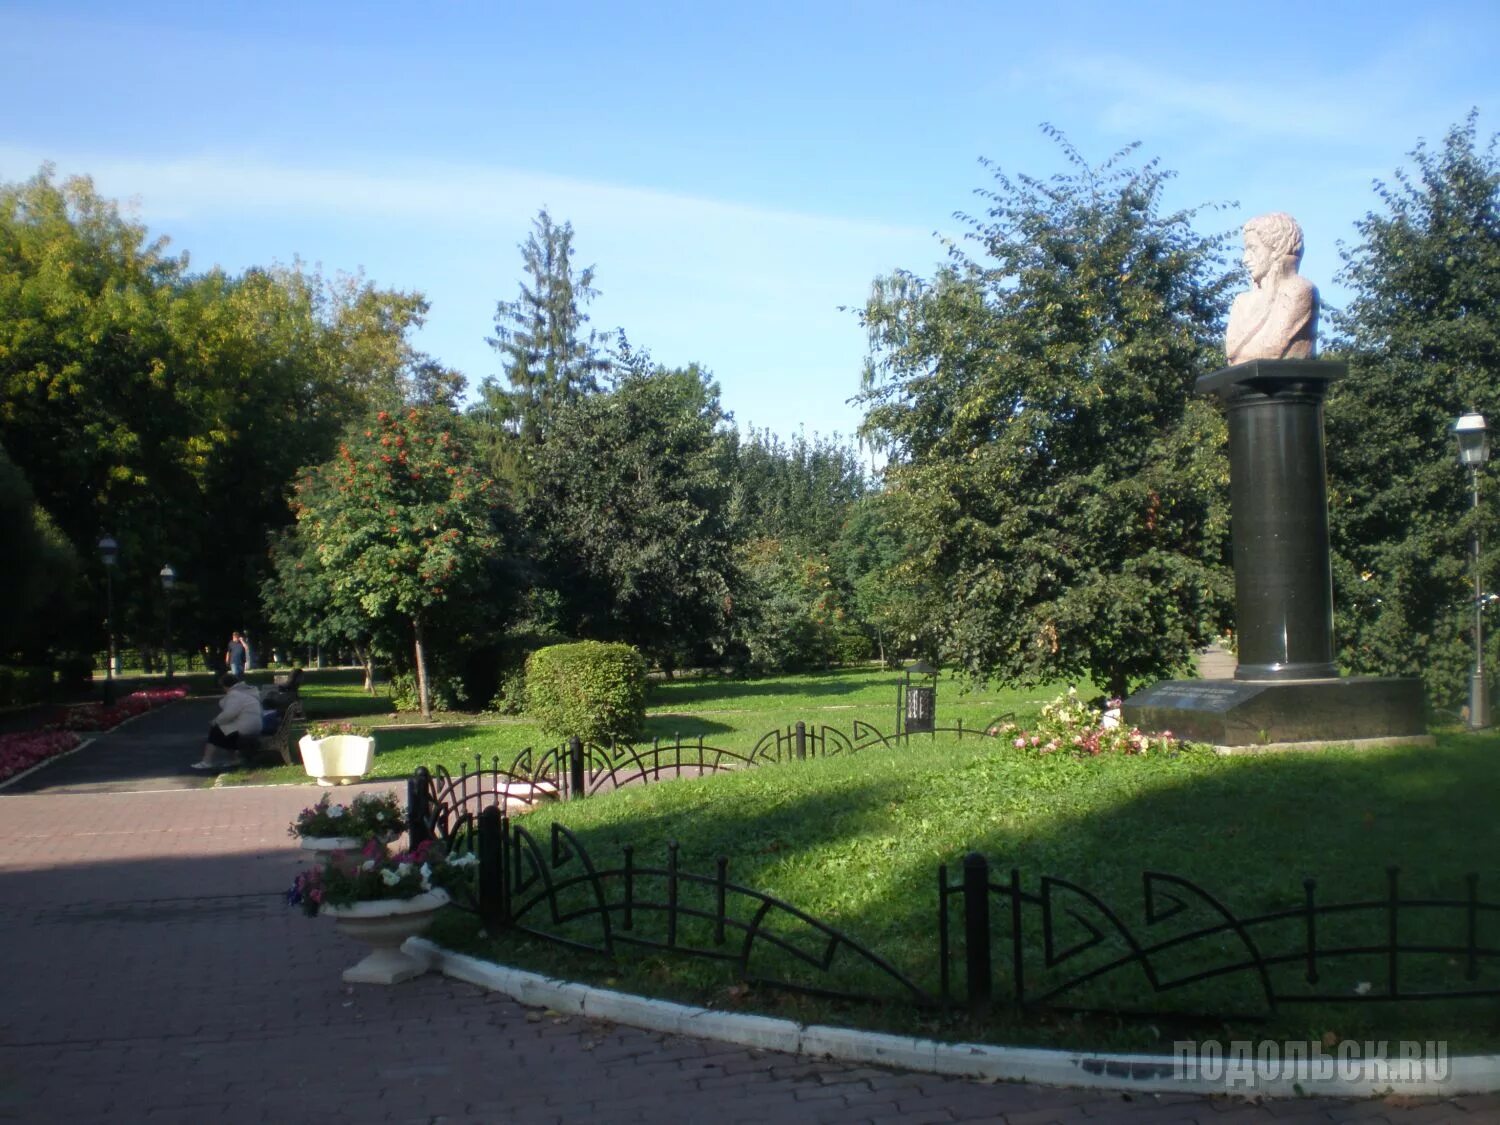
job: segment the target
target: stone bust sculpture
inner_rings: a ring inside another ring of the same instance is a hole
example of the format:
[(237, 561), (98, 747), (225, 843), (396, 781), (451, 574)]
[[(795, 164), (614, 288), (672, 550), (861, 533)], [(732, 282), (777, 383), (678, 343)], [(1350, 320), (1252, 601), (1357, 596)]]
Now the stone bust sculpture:
[(1302, 229), (1291, 216), (1277, 211), (1252, 219), (1243, 226), (1245, 248), (1243, 262), (1250, 274), (1252, 289), (1235, 297), (1230, 313), (1225, 345), (1229, 365), (1260, 359), (1305, 359), (1314, 356), (1319, 299), (1315, 286), (1297, 274), (1303, 251)]

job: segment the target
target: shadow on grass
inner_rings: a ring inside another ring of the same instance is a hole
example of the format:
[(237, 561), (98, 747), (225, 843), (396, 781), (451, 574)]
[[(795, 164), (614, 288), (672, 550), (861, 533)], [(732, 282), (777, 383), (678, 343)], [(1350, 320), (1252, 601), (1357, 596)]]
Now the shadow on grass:
[(696, 741), (700, 736), (706, 739), (713, 734), (729, 732), (735, 729), (728, 724), (689, 714), (668, 713), (647, 716), (641, 738), (634, 740), (636, 744), (650, 744), (653, 739), (660, 739), (664, 744), (678, 738)]
[(769, 696), (810, 697), (838, 697), (880, 686), (889, 681), (893, 692), (898, 675), (864, 668), (829, 671), (825, 673), (749, 680), (720, 677), (654, 683), (648, 695), (648, 706), (681, 708), (706, 701), (731, 702), (735, 700)]
[[(1163, 871), (1192, 881), (1240, 918), (1303, 905), (1303, 877), (1316, 878), (1318, 902), (1383, 901), (1389, 865), (1401, 867), (1401, 897), (1463, 899), (1465, 873), (1478, 873), (1481, 902), (1500, 902), (1500, 835), (1492, 815), (1500, 796), (1495, 736), (1443, 736), (1437, 748), (1193, 760), (1182, 767), (1145, 759), (1060, 761), (1017, 770), (1018, 756), (994, 746), (954, 750), (940, 770), (904, 770), (899, 750), (824, 762), (764, 767), (741, 776), (681, 780), (542, 811), (527, 822), (541, 840), (551, 819), (576, 829), (600, 868), (618, 865), (621, 845), (632, 844), (638, 865), (664, 865), (668, 840), (679, 841), (682, 870), (711, 874), (716, 856), (728, 856), (730, 880), (776, 894), (867, 945), (934, 992), (938, 989), (936, 865), (946, 863), (955, 882), (964, 853), (979, 850), (992, 860), (992, 883), (1003, 883), (1014, 865), (1028, 893), (1039, 893), (1043, 875), (1064, 878), (1099, 896), (1114, 918), (1085, 898), (1062, 891), (1051, 953), (1043, 948), (1038, 918), (1027, 922), (1025, 954), (1032, 988), (1084, 974), (1143, 944), (1223, 919), (1189, 893), (1182, 912), (1151, 911), (1143, 897), (1142, 872)], [(993, 958), (998, 1004), (986, 1021), (959, 1025), (963, 1034), (1000, 1041), (1150, 1048), (1161, 1033), (1222, 1038), (1237, 1029), (1270, 1038), (1445, 1038), (1453, 1050), (1500, 1046), (1500, 1010), (1492, 999), (1358, 1003), (1355, 995), (1384, 991), (1389, 917), (1380, 909), (1323, 920), (1322, 945), (1369, 945), (1371, 954), (1325, 960), (1317, 989), (1308, 987), (1300, 959), (1274, 969), (1279, 995), (1313, 991), (1350, 997), (1350, 1003), (1287, 1003), (1272, 1011), (1249, 968), (1155, 996), (1139, 966), (1127, 964), (1063, 999), (1092, 1006), (1157, 1008), (1150, 1021), (1013, 1011), (1006, 1003), (1011, 955), (1005, 898), (991, 894)], [(628, 987), (714, 995), (733, 978), (692, 961), (629, 953), (607, 968)], [(1465, 982), (1460, 958), (1402, 956), (1406, 988), (1500, 988), (1500, 961), (1481, 960), (1475, 982)], [(1412, 907), (1401, 911), (1400, 942), (1445, 945), (1463, 941), (1464, 912)], [(1218, 938), (1162, 955), (1154, 966), (1163, 981), (1244, 955), (1232, 938)], [(1499, 912), (1477, 918), (1479, 948), (1500, 949)], [(882, 1026), (912, 1031), (924, 1017), (893, 1009), (876, 1017)], [(757, 996), (756, 1008), (790, 1016), (804, 1009), (774, 993)], [(1275, 948), (1295, 951), (1302, 936), (1295, 919)], [(1241, 1013), (1255, 1022), (1186, 1016), (1184, 1012)], [(1054, 796), (1033, 809), (1027, 786)], [(812, 788), (791, 784), (781, 771), (800, 771)], [(962, 917), (951, 903), (955, 940), (961, 946)], [(532, 951), (555, 972), (559, 953)], [(957, 988), (962, 989), (962, 956), (953, 962)]]

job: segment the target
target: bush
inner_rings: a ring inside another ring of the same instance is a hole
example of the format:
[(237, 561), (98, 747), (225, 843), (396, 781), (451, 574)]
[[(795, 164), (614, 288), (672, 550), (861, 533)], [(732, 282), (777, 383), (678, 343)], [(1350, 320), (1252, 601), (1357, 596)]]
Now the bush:
[[(463, 682), (460, 676), (430, 671), (428, 678), (430, 704), (433, 711), (450, 711), (456, 709), (463, 698)], [(393, 709), (399, 712), (415, 712), (420, 710), (420, 703), (415, 672), (408, 671), (395, 674), (391, 678), (389, 688)]]
[(0, 666), (0, 707), (20, 706), (44, 701), (49, 698), (52, 684), (52, 672), (50, 668), (31, 666)]
[(498, 688), (492, 698), (487, 710), (501, 714), (512, 715), (524, 714), (526, 704), (525, 695), (525, 674), (524, 667), (518, 666), (507, 671), (502, 675)]
[(647, 663), (638, 651), (629, 645), (586, 641), (543, 648), (528, 657), (525, 668), (526, 714), (547, 733), (561, 737), (576, 736), (588, 742), (609, 743), (636, 737), (644, 722)]

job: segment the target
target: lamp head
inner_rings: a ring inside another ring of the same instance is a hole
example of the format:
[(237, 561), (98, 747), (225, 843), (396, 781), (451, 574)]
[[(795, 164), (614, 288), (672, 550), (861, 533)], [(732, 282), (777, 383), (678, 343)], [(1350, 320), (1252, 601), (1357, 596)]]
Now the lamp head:
[(1487, 462), (1489, 455), (1488, 427), (1484, 417), (1477, 413), (1470, 413), (1462, 416), (1454, 423), (1453, 430), (1458, 441), (1460, 464), (1472, 467), (1482, 465)]
[(175, 571), (170, 564), (166, 564), (160, 569), (159, 576), (162, 586), (165, 591), (170, 592), (174, 586), (177, 576)]
[(115, 566), (118, 560), (119, 550), (119, 543), (111, 536), (105, 535), (98, 542), (98, 549), (104, 565), (111, 568)]

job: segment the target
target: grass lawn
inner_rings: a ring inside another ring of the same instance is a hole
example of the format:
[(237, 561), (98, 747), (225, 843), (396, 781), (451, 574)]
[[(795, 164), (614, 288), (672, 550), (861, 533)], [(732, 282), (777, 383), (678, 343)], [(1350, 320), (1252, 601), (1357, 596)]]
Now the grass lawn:
[[(711, 875), (716, 856), (730, 856), (730, 880), (774, 895), (843, 930), (936, 992), (936, 866), (946, 862), (955, 881), (963, 854), (977, 849), (997, 862), (997, 883), (1016, 865), (1029, 891), (1043, 874), (1066, 878), (1098, 894), (1137, 935), (1158, 936), (1144, 924), (1141, 874), (1153, 869), (1190, 878), (1242, 917), (1301, 904), (1304, 877), (1316, 877), (1320, 902), (1383, 899), (1388, 865), (1400, 866), (1402, 898), (1463, 898), (1465, 873), (1479, 873), (1480, 901), (1500, 902), (1500, 835), (1492, 812), (1500, 801), (1499, 738), (1449, 732), (1436, 747), (1219, 758), (1202, 750), (1152, 758), (1042, 756), (994, 742), (930, 743), (662, 784), (536, 811), (524, 822), (541, 840), (553, 819), (577, 831), (598, 867), (618, 867), (620, 846), (633, 844), (638, 865), (664, 866), (667, 840), (679, 841), (682, 869)], [(650, 994), (817, 1020), (981, 1040), (1119, 1048), (1169, 1048), (1173, 1037), (1444, 1039), (1454, 1051), (1500, 1046), (1500, 1011), (1494, 1001), (1286, 1006), (1263, 1022), (1046, 1016), (1022, 1020), (1003, 1008), (984, 1020), (944, 1024), (902, 1006), (872, 1009), (735, 986), (730, 971), (693, 959), (629, 949), (612, 963), (523, 938), (484, 939), (471, 918), (449, 914), (438, 934), (447, 944), (512, 964)], [(1176, 1011), (1264, 1013), (1252, 975), (1238, 972), (1153, 1002)], [(1353, 997), (1363, 981), (1383, 989), (1386, 957), (1379, 953), (1322, 963), (1319, 990)], [(1463, 942), (1463, 917), (1415, 907), (1401, 915), (1401, 941)], [(1387, 932), (1384, 912), (1319, 919), (1320, 944), (1347, 941), (1379, 947)], [(1403, 959), (1404, 988), (1462, 985), (1457, 958)], [(1138, 973), (1127, 970), (1100, 980), (1081, 1002), (1154, 1004)], [(996, 978), (1003, 992), (1010, 959), (1000, 900), (994, 897)], [(1174, 976), (1196, 956), (1215, 957), (1238, 948), (1227, 938), (1163, 963)], [(1297, 950), (1299, 919), (1258, 933), (1260, 941)], [(854, 965), (836, 983), (860, 990), (890, 990), (882, 979)], [(1479, 946), (1500, 950), (1500, 915), (1479, 915)], [(1035, 983), (1047, 978), (1034, 926), (1027, 977)], [(1087, 936), (1085, 928), (1063, 917), (1058, 940), (1066, 945)], [(1286, 989), (1301, 985), (1301, 963), (1273, 970)], [(1472, 987), (1496, 987), (1500, 966), (1492, 958)], [(1125, 946), (1108, 935), (1092, 955), (1099, 962)], [(1072, 897), (1063, 904), (1098, 923), (1100, 915)], [(1195, 926), (1214, 919), (1200, 905), (1187, 916)], [(950, 916), (957, 936), (963, 926), (956, 901)]]
[[(684, 679), (651, 685), (644, 740), (703, 739), (707, 746), (747, 752), (765, 732), (802, 721), (811, 726), (824, 724), (848, 731), (856, 719), (871, 723), (886, 734), (894, 734), (898, 673), (867, 669), (850, 669), (818, 674), (750, 680)], [(403, 782), (417, 766), (444, 766), (453, 772), (480, 757), (487, 762), (497, 755), (505, 761), (525, 747), (545, 748), (560, 743), (523, 719), (446, 713), (434, 716), (438, 725), (424, 725), (413, 715), (394, 716), (386, 696), (364, 694), (355, 673), (334, 678), (312, 673), (300, 693), (310, 720), (347, 718), (376, 728), (376, 753), (372, 778)], [(966, 692), (958, 682), (946, 678), (938, 685), (937, 722), (980, 728), (1002, 713), (1032, 715), (1063, 688)], [(301, 766), (265, 766), (224, 775), (221, 784), (270, 784), (311, 783)]]
[[(851, 935), (936, 993), (937, 866), (946, 863), (955, 882), (963, 855), (975, 849), (992, 858), (996, 883), (1017, 866), (1026, 890), (1037, 893), (1043, 874), (1069, 880), (1098, 895), (1133, 932), (1148, 940), (1162, 935), (1143, 921), (1142, 871), (1162, 871), (1190, 879), (1241, 917), (1302, 904), (1304, 877), (1316, 878), (1320, 903), (1382, 900), (1390, 865), (1401, 867), (1401, 897), (1463, 898), (1465, 873), (1477, 872), (1481, 902), (1500, 902), (1499, 737), (1446, 730), (1433, 747), (1221, 758), (1193, 749), (1172, 756), (1076, 758), (1019, 751), (994, 740), (913, 739), (909, 746), (647, 786), (533, 812), (524, 821), (541, 839), (554, 819), (579, 833), (598, 867), (617, 867), (622, 844), (633, 844), (638, 865), (664, 865), (667, 841), (679, 841), (682, 869), (709, 874), (718, 855), (730, 856), (729, 879), (776, 896)], [(448, 910), (434, 932), (439, 941), (504, 962), (656, 996), (952, 1038), (1109, 1048), (1168, 1049), (1175, 1037), (1443, 1039), (1453, 1051), (1500, 1048), (1500, 1005), (1487, 1001), (1285, 1006), (1267, 1017), (1250, 973), (1232, 973), (1155, 1000), (1135, 969), (1112, 973), (1073, 998), (1077, 1002), (1262, 1015), (1228, 1023), (1167, 1017), (1147, 1021), (1076, 1015), (1017, 1016), (1002, 1003), (984, 1020), (942, 1021), (902, 1004), (873, 1008), (736, 985), (730, 970), (697, 959), (628, 949), (613, 962), (516, 936), (491, 941), (468, 915)], [(748, 750), (765, 731), (799, 721), (850, 730), (856, 718), (893, 731), (897, 674), (863, 669), (759, 681), (684, 680), (652, 686), (646, 737), (697, 739), (725, 749)], [(354, 682), (312, 682), (302, 692), (311, 718), (361, 717), (378, 728), (375, 776), (400, 784), (417, 765), (448, 767), (554, 743), (523, 720), (453, 716), (453, 726), (399, 725)], [(945, 680), (938, 691), (938, 722), (980, 727), (1006, 711), (1026, 721), (1058, 688), (966, 694)], [(1376, 952), (1320, 965), (1319, 989), (1335, 996), (1384, 987), (1386, 957)], [(1400, 914), (1401, 942), (1463, 943), (1462, 913), (1411, 907)], [(1388, 931), (1382, 912), (1319, 918), (1319, 943), (1382, 944)], [(1459, 986), (1460, 959), (1437, 955), (1402, 960), (1403, 989)], [(1058, 942), (1080, 941), (1101, 917), (1087, 902), (1059, 902)], [(997, 995), (1007, 995), (1009, 959), (1003, 899), (992, 896)], [(1232, 939), (1213, 939), (1160, 966), (1170, 976), (1238, 949)], [(861, 991), (891, 991), (885, 980), (853, 964), (825, 983)], [(1302, 919), (1257, 932), (1267, 951), (1298, 949)], [(280, 767), (226, 776), (227, 783), (305, 782), (301, 768)], [(1028, 925), (1027, 978), (1035, 985), (1048, 979), (1034, 918)], [(1500, 912), (1479, 912), (1479, 947), (1500, 951)], [(1281, 992), (1301, 986), (1300, 963), (1273, 969)], [(1496, 987), (1500, 964), (1481, 961), (1475, 987)], [(1089, 956), (1102, 960), (1125, 947), (1109, 933)], [(1184, 915), (1193, 927), (1213, 921), (1200, 902)], [(949, 917), (960, 945), (963, 921), (954, 900)], [(962, 958), (953, 963), (955, 988), (963, 989)]]

